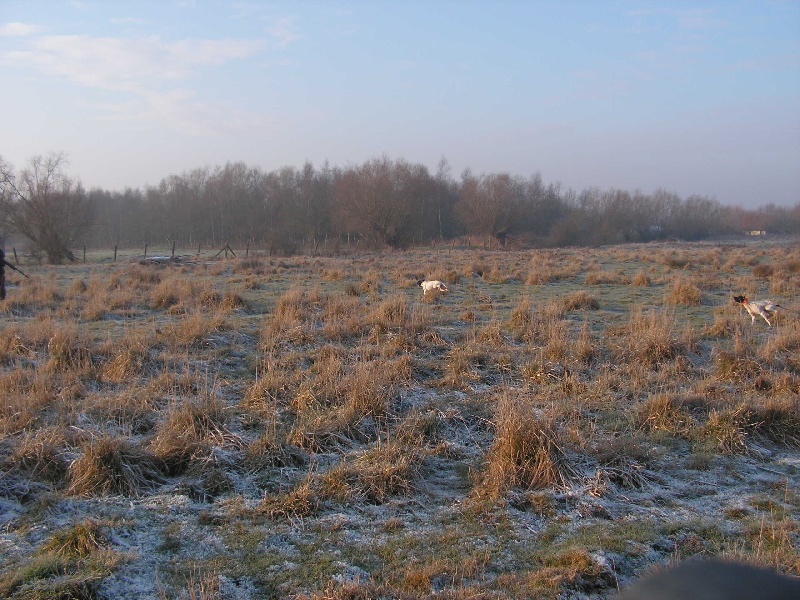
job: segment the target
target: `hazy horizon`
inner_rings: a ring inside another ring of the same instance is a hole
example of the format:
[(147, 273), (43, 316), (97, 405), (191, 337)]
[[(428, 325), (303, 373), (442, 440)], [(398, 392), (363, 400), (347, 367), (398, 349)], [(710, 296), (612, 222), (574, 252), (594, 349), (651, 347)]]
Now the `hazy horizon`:
[(468, 167), (475, 174), (504, 172), (525, 177), (539, 173), (544, 181), (580, 191), (591, 187), (708, 196), (724, 204), (753, 208), (772, 203), (788, 207), (800, 202), (800, 2), (483, 1), (339, 2), (36, 2), (0, 1), (0, 72), (6, 85), (0, 106), (6, 118), (0, 155), (19, 171), (32, 156), (63, 151), (70, 159), (69, 171), (88, 188), (141, 188), (193, 169), (240, 162), (269, 171), (286, 166), (301, 168), (305, 162), (346, 168), (383, 155), (425, 165), (434, 173), (442, 156), (448, 160), (454, 180)]

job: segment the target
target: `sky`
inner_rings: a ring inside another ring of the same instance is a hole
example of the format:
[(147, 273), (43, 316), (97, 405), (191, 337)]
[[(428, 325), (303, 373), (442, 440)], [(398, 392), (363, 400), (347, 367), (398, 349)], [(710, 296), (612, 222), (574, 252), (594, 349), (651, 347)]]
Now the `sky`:
[(474, 174), (506, 173), (527, 178), (538, 174), (544, 182), (580, 192), (589, 188), (699, 195), (746, 208), (800, 204), (800, 0), (391, 0), (263, 1), (163, 0), (0, 0), (0, 157), (18, 172), (34, 157), (63, 152), (69, 161), (67, 171), (88, 189), (98, 187), (112, 191), (153, 186), (169, 176), (237, 161), (267, 171), (310, 164), (344, 168), (382, 157), (426, 165), (434, 174), (443, 158), (456, 182), (467, 168)]

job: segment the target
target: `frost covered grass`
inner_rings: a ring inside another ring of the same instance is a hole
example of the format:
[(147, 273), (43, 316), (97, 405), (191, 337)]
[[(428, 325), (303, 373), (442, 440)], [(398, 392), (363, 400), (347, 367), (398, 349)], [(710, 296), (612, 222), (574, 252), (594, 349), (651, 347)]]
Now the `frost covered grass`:
[[(654, 565), (700, 554), (728, 556), (800, 576), (800, 323), (797, 302), (800, 249), (796, 243), (634, 244), (598, 249), (503, 251), (444, 248), (325, 257), (194, 259), (162, 264), (102, 260), (58, 267), (24, 265), (31, 281), (10, 274), (0, 325), (0, 594), (12, 598), (554, 598), (568, 596), (605, 598)], [(751, 321), (730, 298), (732, 292), (774, 299), (787, 308), (771, 327)], [(451, 293), (423, 298), (414, 281), (432, 275), (447, 282)]]

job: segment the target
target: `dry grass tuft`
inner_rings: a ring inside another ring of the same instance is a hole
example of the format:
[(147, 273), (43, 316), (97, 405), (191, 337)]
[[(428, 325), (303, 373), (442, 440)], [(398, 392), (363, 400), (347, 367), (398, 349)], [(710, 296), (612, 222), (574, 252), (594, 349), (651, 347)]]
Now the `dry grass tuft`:
[(124, 438), (103, 436), (91, 440), (81, 448), (82, 455), (70, 464), (68, 493), (75, 496), (112, 495), (119, 495), (136, 497), (152, 489), (163, 480), (162, 472), (159, 461), (146, 451)]
[(690, 265), (691, 261), (687, 253), (683, 251), (671, 252), (663, 257), (663, 263), (673, 269), (683, 269)]
[(102, 369), (102, 376), (105, 381), (117, 383), (132, 380), (143, 373), (148, 357), (148, 348), (144, 339), (136, 338), (125, 338), (122, 344), (117, 348), (111, 350), (113, 357)]
[(564, 310), (568, 311), (579, 310), (595, 310), (599, 309), (599, 301), (583, 289), (572, 294), (564, 300)]
[(125, 277), (138, 289), (147, 289), (161, 282), (161, 276), (159, 271), (153, 266), (144, 266), (138, 265), (132, 265), (125, 270)]
[(199, 346), (207, 342), (212, 335), (224, 329), (226, 324), (225, 317), (221, 314), (209, 315), (194, 309), (192, 312), (166, 328), (163, 334), (165, 340), (174, 346), (181, 347)]
[(320, 487), (322, 495), (342, 500), (356, 500), (378, 505), (385, 503), (391, 496), (410, 492), (413, 479), (419, 469), (423, 455), (419, 440), (414, 443), (403, 443), (391, 440), (374, 446), (350, 461), (344, 461), (326, 473), (320, 480)]
[(627, 284), (627, 279), (623, 274), (600, 270), (591, 270), (584, 275), (584, 285), (602, 285)]
[(670, 305), (691, 306), (697, 306), (701, 304), (702, 300), (702, 293), (698, 287), (690, 281), (682, 277), (678, 277), (673, 282), (671, 288), (664, 298), (665, 303)]
[(560, 447), (559, 437), (553, 420), (540, 415), (524, 397), (513, 397), (510, 392), (504, 392), (497, 401), (493, 422), (494, 440), (487, 456), (486, 463), (475, 491), (477, 497), (492, 500), (500, 499), (512, 488), (532, 489), (564, 486), (568, 481), (572, 472)]
[(741, 383), (748, 381), (753, 381), (764, 373), (764, 366), (760, 360), (756, 357), (751, 355), (749, 351), (738, 351), (736, 349), (729, 351), (720, 350), (714, 353), (713, 359), (714, 371), (716, 377), (722, 381), (735, 382)]
[(746, 406), (742, 404), (732, 408), (715, 409), (711, 410), (705, 423), (694, 430), (693, 435), (696, 449), (700, 452), (718, 452), (724, 454), (732, 454), (743, 453), (747, 452), (746, 439), (747, 430), (752, 428)]
[(647, 463), (650, 457), (644, 445), (633, 436), (622, 435), (598, 444), (594, 449), (594, 454), (598, 462), (598, 466), (590, 492), (594, 496), (602, 496), (610, 484), (622, 489), (641, 489), (652, 483), (652, 479), (642, 463)]
[(488, 272), (484, 271), (482, 277), (487, 283), (498, 284), (503, 284), (507, 283), (513, 279), (513, 276), (505, 273), (499, 267), (498, 263), (494, 263), (492, 267)]
[(727, 338), (733, 336), (737, 330), (738, 320), (734, 318), (730, 311), (727, 307), (713, 309), (714, 319), (712, 324), (703, 326), (703, 332), (704, 336), (708, 337)]
[(658, 393), (649, 397), (636, 406), (633, 415), (634, 425), (640, 429), (653, 432), (662, 432), (672, 436), (687, 436), (694, 424), (691, 414), (680, 397), (669, 393)]
[(800, 447), (800, 396), (795, 394), (785, 396), (765, 399), (760, 397), (751, 399), (748, 403), (749, 421), (752, 425), (753, 433), (764, 437), (776, 443), (791, 447)]
[(144, 388), (134, 385), (122, 387), (119, 392), (109, 393), (93, 393), (88, 395), (82, 404), (86, 415), (92, 419), (103, 423), (108, 427), (116, 427), (123, 435), (142, 435), (150, 433), (158, 419), (158, 415), (163, 403)]
[(28, 472), (32, 478), (41, 479), (58, 485), (66, 479), (68, 464), (66, 458), (67, 441), (64, 429), (59, 427), (44, 428), (31, 433), (24, 433), (12, 450), (9, 460), (18, 469)]
[(290, 443), (314, 452), (324, 452), (351, 447), (357, 442), (368, 441), (376, 437), (389, 414), (390, 405), (389, 400), (393, 397), (392, 369), (386, 369), (384, 361), (359, 362), (345, 372), (341, 364), (335, 361), (329, 367), (322, 365), (321, 380), (315, 379), (301, 386), (293, 402), (297, 412), (294, 429), (289, 438)]
[(109, 541), (102, 531), (99, 523), (93, 519), (86, 519), (65, 530), (58, 532), (43, 546), (43, 550), (62, 557), (85, 557), (102, 549), (109, 545)]
[(228, 414), (224, 404), (211, 392), (194, 401), (175, 402), (168, 410), (165, 419), (157, 425), (155, 435), (150, 442), (150, 449), (158, 459), (164, 463), (166, 472), (170, 475), (181, 474), (194, 465), (201, 472), (204, 464), (209, 459), (214, 446), (241, 448), (242, 443), (238, 436), (231, 433), (227, 427)]
[(508, 324), (512, 331), (522, 334), (527, 331), (534, 322), (535, 318), (532, 305), (528, 298), (524, 296), (512, 310), (509, 317)]
[(481, 380), (482, 376), (480, 367), (486, 362), (487, 357), (482, 348), (471, 344), (467, 345), (454, 345), (447, 353), (442, 380), (442, 384), (467, 389), (473, 383)]
[(619, 362), (643, 364), (649, 367), (653, 367), (665, 361), (670, 360), (688, 351), (695, 343), (695, 333), (691, 330), (687, 330), (680, 334), (675, 331), (675, 320), (673, 315), (666, 311), (651, 310), (645, 313), (641, 307), (634, 307), (631, 312), (629, 323), (624, 327), (611, 329), (611, 333), (620, 343), (613, 348), (616, 357)]
[(368, 322), (375, 327), (382, 333), (405, 328), (411, 320), (411, 311), (404, 296), (395, 296), (382, 301), (374, 310), (368, 318)]
[(307, 477), (291, 490), (277, 494), (266, 495), (260, 502), (256, 508), (256, 512), (263, 514), (272, 519), (297, 519), (311, 516), (317, 513), (320, 507), (319, 485), (315, 476), (310, 472)]
[(773, 276), (775, 269), (772, 265), (768, 264), (758, 264), (752, 267), (752, 272), (753, 276), (758, 279), (767, 279)]
[(651, 279), (644, 270), (639, 270), (634, 276), (630, 284), (637, 287), (648, 287), (652, 285)]
[(71, 371), (86, 372), (92, 368), (92, 361), (90, 347), (92, 343), (77, 332), (77, 329), (71, 326), (56, 330), (47, 345), (48, 356), (47, 369), (55, 373), (63, 373)]

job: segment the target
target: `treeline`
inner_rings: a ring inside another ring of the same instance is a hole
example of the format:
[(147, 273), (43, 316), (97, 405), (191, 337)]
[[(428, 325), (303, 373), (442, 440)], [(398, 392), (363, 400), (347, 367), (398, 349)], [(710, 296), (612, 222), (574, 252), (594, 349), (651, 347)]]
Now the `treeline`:
[(308, 162), (301, 168), (287, 167), (269, 172), (238, 162), (212, 168), (201, 168), (163, 179), (157, 186), (119, 191), (90, 190), (86, 195), (96, 217), (85, 242), (90, 246), (105, 247), (116, 244), (124, 248), (175, 241), (178, 245), (219, 247), (226, 243), (240, 247), (249, 242), (281, 255), (356, 241), (364, 247), (401, 247), (442, 242), (468, 236), (477, 243), (531, 247), (575, 245), (588, 246), (671, 238), (691, 240), (755, 230), (789, 234), (800, 234), (800, 203), (791, 208), (768, 206), (753, 211), (727, 206), (705, 196), (682, 197), (662, 189), (651, 194), (634, 191), (588, 189), (578, 193), (559, 184), (545, 184), (538, 174), (526, 179), (504, 173), (476, 175), (467, 170), (455, 181), (445, 160), (434, 174), (422, 165), (381, 157), (357, 166), (316, 168)]

